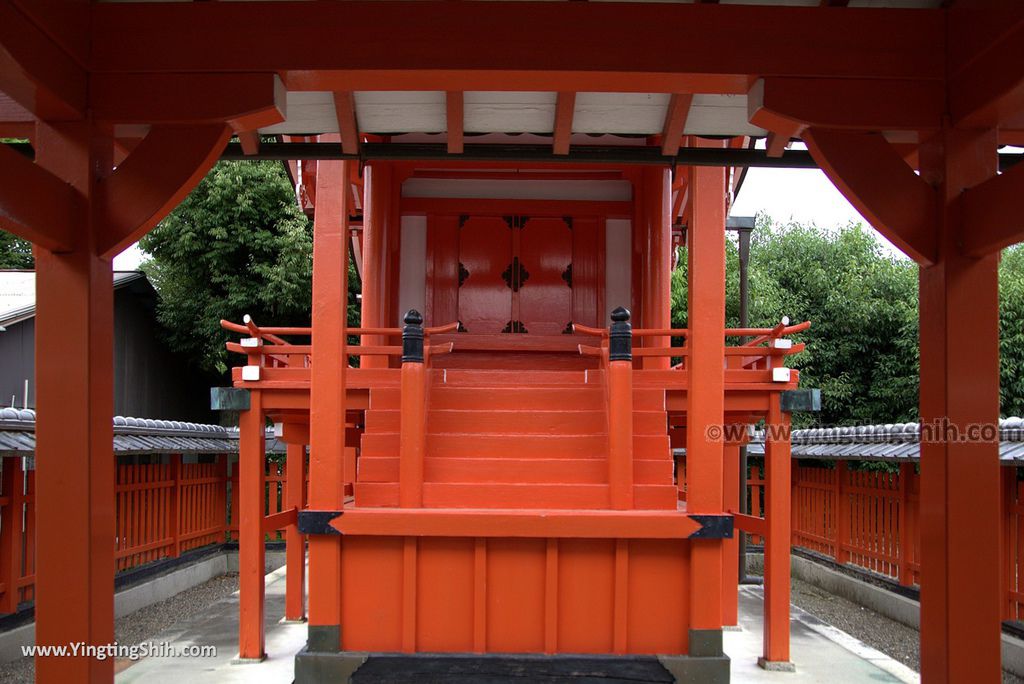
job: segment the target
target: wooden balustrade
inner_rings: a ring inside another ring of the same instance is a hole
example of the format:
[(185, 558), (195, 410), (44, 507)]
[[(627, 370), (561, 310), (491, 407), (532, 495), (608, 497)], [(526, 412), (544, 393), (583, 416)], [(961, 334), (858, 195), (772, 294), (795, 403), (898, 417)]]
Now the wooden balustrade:
[[(138, 464), (118, 463), (115, 487), (115, 550), (116, 568), (119, 572), (167, 558), (174, 558), (192, 549), (237, 539), (238, 485), (237, 472), (229, 474), (228, 454), (215, 455), (213, 462), (184, 463), (180, 454), (171, 454), (165, 463)], [(34, 600), (35, 534), (34, 495), (34, 470), (23, 470), (21, 457), (1, 457), (0, 482), (0, 614), (13, 613), (19, 604)], [(267, 462), (265, 515), (270, 516), (287, 509), (288, 478), (283, 463)], [(281, 533), (276, 529), (268, 533), (268, 540), (281, 539)]]

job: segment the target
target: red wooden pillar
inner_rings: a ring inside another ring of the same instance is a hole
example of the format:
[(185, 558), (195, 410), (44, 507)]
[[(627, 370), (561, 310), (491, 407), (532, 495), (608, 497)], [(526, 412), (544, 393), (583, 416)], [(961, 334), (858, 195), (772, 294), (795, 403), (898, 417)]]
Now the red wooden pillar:
[[(361, 326), (365, 328), (378, 327), (389, 327), (393, 322), (386, 317), (389, 309), (388, 294), (390, 288), (386, 280), (390, 270), (386, 267), (389, 251), (389, 234), (398, 228), (392, 224), (391, 167), (388, 163), (369, 163), (364, 170), (364, 189), (363, 258), (361, 304)], [(364, 356), (360, 358), (361, 368), (388, 367), (388, 358), (384, 356)], [(375, 335), (363, 335), (361, 341), (362, 346), (372, 346), (388, 344), (387, 338)]]
[(0, 497), (7, 500), (0, 510), (0, 581), (5, 587), (4, 592), (0, 599), (0, 614), (16, 612), (19, 601), (19, 591), (17, 583), (21, 576), (23, 551), (22, 542), (22, 516), (24, 504), (24, 473), (22, 467), (22, 457), (10, 457), (1, 458), (3, 470), (0, 474)]
[[(36, 249), (36, 385), (37, 389), (36, 556), (36, 644), (53, 645), (80, 642), (99, 645), (113, 643), (114, 505), (115, 463), (113, 453), (113, 296), (111, 259), (103, 257), (98, 243), (100, 203), (96, 201), (100, 169), (111, 169), (112, 141), (88, 122), (37, 125), (36, 163), (68, 182), (85, 199), (75, 221), (72, 247), (59, 253)], [(113, 681), (113, 661), (88, 658), (41, 658), (36, 659), (37, 682)], [(36, 202), (49, 203), (52, 198), (39, 196)]]
[[(314, 225), (310, 439), (310, 465), (309, 506), (315, 509), (340, 511), (344, 505), (345, 467), (345, 381), (347, 358), (338, 352), (345, 344), (347, 291), (349, 179), (350, 165), (343, 161), (319, 161), (316, 192), (317, 204)], [(342, 542), (340, 536), (312, 535), (309, 540), (309, 631), (308, 648), (312, 651), (338, 651), (341, 647), (341, 564)]]
[[(723, 540), (722, 609), (723, 625), (738, 625), (739, 550), (739, 539), (737, 530), (732, 539)], [(739, 491), (738, 487), (740, 468), (739, 444), (729, 443), (724, 448), (723, 477), (723, 497), (724, 509), (728, 511), (739, 511)]]
[(250, 408), (240, 413), (239, 426), (239, 585), (240, 593), (239, 660), (262, 660), (265, 656), (264, 596), (265, 550), (263, 523), (265, 515), (265, 475), (266, 471), (265, 422), (261, 392), (253, 389), (250, 393)]
[[(644, 308), (643, 327), (654, 328), (671, 328), (671, 258), (672, 250), (671, 227), (671, 181), (668, 169), (650, 167), (643, 170), (644, 196), (644, 219), (646, 242), (646, 261), (644, 265)], [(645, 357), (643, 368), (668, 369), (671, 361), (669, 357)], [(671, 347), (671, 339), (667, 337), (649, 338), (644, 346), (663, 348)]]
[[(305, 586), (305, 537), (299, 532), (297, 523), (286, 527), (286, 596), (285, 619), (289, 621), (304, 621), (306, 615), (304, 594)], [(306, 491), (306, 449), (304, 444), (288, 444), (286, 456), (286, 497), (285, 508), (294, 508), (301, 511), (305, 507)]]
[[(920, 520), (921, 538), (921, 677), (928, 682), (999, 681), (1000, 671), (999, 492), (998, 441), (958, 440), (970, 426), (996, 426), (999, 414), (999, 347), (998, 252), (980, 258), (965, 256), (959, 248), (961, 236), (970, 232), (971, 226), (963, 225), (960, 200), (963, 190), (997, 175), (996, 131), (964, 131), (947, 128), (921, 146), (922, 178), (939, 188), (938, 249), (936, 264), (920, 268), (920, 400), (922, 432), (939, 431), (921, 442)], [(943, 439), (947, 425), (958, 433), (951, 439)]]
[[(718, 514), (723, 512), (723, 446), (721, 428), (724, 416), (725, 238), (725, 172), (723, 168), (695, 167), (691, 171), (691, 184), (693, 220), (689, 228), (688, 357), (689, 388), (686, 439), (687, 510), (691, 513)], [(700, 579), (690, 583), (690, 628), (696, 630), (716, 630), (722, 627), (722, 540), (691, 540), (691, 577)]]
[(789, 640), (791, 516), (791, 453), (789, 437), (790, 416), (780, 410), (780, 397), (776, 394), (769, 403), (765, 444), (765, 512), (767, 534), (764, 544), (764, 624), (763, 629), (764, 649), (758, 664), (767, 669), (791, 670)]

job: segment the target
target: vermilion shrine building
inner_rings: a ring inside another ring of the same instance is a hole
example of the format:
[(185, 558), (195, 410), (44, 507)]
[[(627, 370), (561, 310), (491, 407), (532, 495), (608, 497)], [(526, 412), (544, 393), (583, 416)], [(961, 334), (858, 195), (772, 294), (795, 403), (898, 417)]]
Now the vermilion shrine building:
[[(678, 677), (728, 678), (720, 628), (736, 621), (736, 528), (766, 536), (765, 667), (788, 664), (789, 449), (784, 431), (767, 442), (767, 517), (737, 514), (739, 431), (723, 429), (757, 422), (786, 427), (783, 393), (798, 386), (785, 357), (799, 349), (785, 338), (804, 324), (760, 330), (724, 328), (725, 222), (738, 177), (747, 166), (819, 166), (875, 227), (921, 265), (921, 416), (926, 423), (995, 424), (999, 415), (997, 251), (1023, 236), (1010, 204), (1024, 189), (1024, 170), (998, 148), (1024, 138), (1024, 9), (1018, 3), (948, 0), (729, 3), (407, 2), (90, 3), (3, 1), (0, 8), (0, 135), (29, 138), (31, 145), (0, 145), (0, 226), (37, 244), (37, 642), (112, 643), (111, 258), (157, 223), (221, 156), (291, 160), (315, 219), (313, 306), (310, 328), (261, 328), (258, 320), (226, 325), (242, 337), (231, 349), (247, 356), (218, 400), (241, 409), (241, 659), (262, 658), (263, 531), (288, 527), (291, 543), (289, 617), (302, 618), (302, 539), (309, 544), (309, 642), (295, 664), (299, 682), (344, 676), (374, 654), (462, 653), (463, 659), (607, 654), (664, 667)], [(996, 442), (922, 444), (922, 674), (926, 681), (995, 681), (999, 674), (999, 478)], [(290, 445), (289, 468), (300, 478), (309, 445), (309, 498), (270, 518), (263, 514), (263, 425), (269, 417)], [(39, 681), (110, 681), (110, 661), (39, 659)], [(688, 328), (672, 330), (668, 294), (675, 245), (688, 246)], [(363, 287), (361, 327), (345, 326), (349, 249), (356, 251)], [(687, 448), (685, 505), (670, 447)], [(806, 141), (810, 154), (785, 150), (793, 137)]]

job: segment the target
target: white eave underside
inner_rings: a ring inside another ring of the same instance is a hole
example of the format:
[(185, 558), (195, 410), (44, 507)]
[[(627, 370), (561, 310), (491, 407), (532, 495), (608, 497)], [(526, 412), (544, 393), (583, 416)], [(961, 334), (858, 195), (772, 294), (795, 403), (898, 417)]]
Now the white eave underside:
[[(573, 133), (654, 135), (662, 133), (670, 99), (667, 93), (595, 93), (581, 92), (576, 95), (572, 128)], [(361, 132), (375, 134), (442, 133), (447, 130), (445, 93), (441, 91), (359, 91), (354, 94), (357, 125)], [(464, 131), (468, 134), (497, 133), (530, 133), (549, 134), (553, 131), (557, 94), (552, 92), (467, 91), (464, 95)], [(684, 132), (693, 135), (737, 135), (762, 136), (766, 131), (748, 123), (746, 95), (698, 94), (694, 96)], [(288, 92), (286, 105), (287, 117), (283, 123), (261, 129), (264, 134), (314, 134), (339, 132), (332, 92)]]

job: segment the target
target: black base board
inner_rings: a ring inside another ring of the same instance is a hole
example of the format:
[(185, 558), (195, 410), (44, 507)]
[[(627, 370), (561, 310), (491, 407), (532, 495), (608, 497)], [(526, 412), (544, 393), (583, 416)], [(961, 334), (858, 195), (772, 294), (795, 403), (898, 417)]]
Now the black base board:
[(711, 684), (726, 684), (729, 680), (729, 660), (726, 656), (704, 657), (676, 656), (662, 659), (656, 656), (496, 654), (374, 654), (348, 652), (312, 652), (304, 649), (295, 658), (295, 684), (308, 684), (323, 682), (365, 684), (520, 684), (527, 682), (545, 684), (668, 684), (678, 681), (707, 682)]

